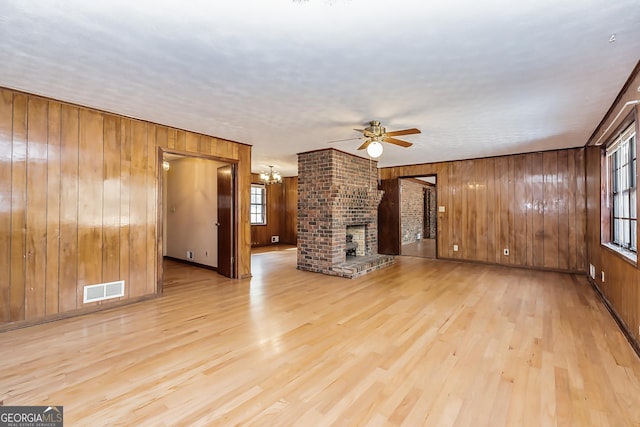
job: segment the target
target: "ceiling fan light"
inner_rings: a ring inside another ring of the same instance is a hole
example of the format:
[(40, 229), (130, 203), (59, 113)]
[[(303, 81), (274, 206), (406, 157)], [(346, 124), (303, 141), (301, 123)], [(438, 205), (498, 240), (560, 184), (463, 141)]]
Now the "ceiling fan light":
[(381, 144), (377, 141), (372, 141), (367, 147), (367, 152), (369, 156), (373, 158), (377, 158), (381, 156), (383, 149), (382, 144)]

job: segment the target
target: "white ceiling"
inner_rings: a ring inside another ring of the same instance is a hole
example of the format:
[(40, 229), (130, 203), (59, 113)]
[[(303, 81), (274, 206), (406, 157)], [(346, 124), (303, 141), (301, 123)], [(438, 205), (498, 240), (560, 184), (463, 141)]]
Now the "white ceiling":
[(298, 152), (332, 147), (358, 154), (356, 140), (329, 145), (327, 141), (359, 136), (352, 128), (363, 128), (369, 120), (380, 120), (388, 131), (418, 126), (423, 134), (404, 137), (415, 145), (407, 149), (387, 145), (378, 165), (389, 166), (498, 155), (584, 145), (618, 93), (640, 57), (640, 2), (636, 0), (439, 0), (236, 0), (230, 1), (198, 0), (0, 0), (0, 85), (253, 145), (253, 172), (258, 172), (273, 163), (286, 176), (296, 175)]

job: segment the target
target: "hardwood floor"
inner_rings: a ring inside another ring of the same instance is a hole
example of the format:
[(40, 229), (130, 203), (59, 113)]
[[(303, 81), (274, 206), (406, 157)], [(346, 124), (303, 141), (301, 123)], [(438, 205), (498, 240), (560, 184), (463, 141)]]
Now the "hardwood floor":
[(405, 244), (401, 246), (401, 255), (406, 256), (412, 256), (435, 259), (436, 257), (436, 239), (422, 239), (415, 242)]
[(295, 249), (253, 254), (253, 279), (234, 281), (211, 271), (168, 262), (165, 273), (171, 284), (163, 297), (133, 305), (0, 334), (0, 400), (6, 405), (64, 405), (65, 425), (256, 425), (345, 426), (349, 425), (510, 426), (640, 426), (640, 362), (583, 276), (398, 256), (394, 266), (351, 280), (295, 270)]

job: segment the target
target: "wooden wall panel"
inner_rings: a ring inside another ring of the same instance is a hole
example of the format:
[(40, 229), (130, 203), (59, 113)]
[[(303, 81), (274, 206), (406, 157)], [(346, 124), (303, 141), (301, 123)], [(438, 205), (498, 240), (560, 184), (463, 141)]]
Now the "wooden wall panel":
[(283, 216), (284, 218), (283, 243), (294, 245), (297, 245), (297, 230), (298, 220), (297, 222), (298, 214), (297, 216), (298, 209), (297, 205), (298, 197), (298, 181), (297, 177), (288, 177), (283, 178), (285, 195), (285, 207)]
[[(568, 205), (565, 198), (558, 198), (557, 211), (558, 219), (558, 235), (557, 242), (558, 246), (557, 255), (558, 268), (564, 270), (569, 270), (569, 214)], [(558, 194), (563, 194), (570, 195), (568, 172), (568, 153), (564, 151), (557, 152), (557, 190)]]
[(586, 177), (585, 167), (586, 161), (585, 154), (585, 150), (578, 150), (574, 152), (575, 173), (576, 179), (575, 201), (576, 209), (575, 219), (576, 243), (576, 264), (574, 269), (577, 271), (588, 271), (587, 265), (586, 246), (584, 243), (586, 240), (587, 220), (586, 215), (581, 214), (587, 210)]
[(475, 205), (476, 203), (475, 216), (471, 216), (476, 226), (476, 237), (475, 241), (476, 255), (477, 260), (486, 262), (488, 258), (488, 237), (487, 233), (488, 225), (487, 198), (487, 184), (488, 179), (487, 170), (487, 160), (477, 160), (477, 165), (475, 169)]
[(80, 108), (79, 121), (79, 154), (80, 158), (78, 170), (78, 255), (77, 306), (82, 306), (84, 286), (102, 283), (102, 258), (103, 181), (104, 177), (103, 132), (103, 117), (100, 113)]
[[(282, 184), (275, 184), (267, 186), (267, 225), (251, 225), (251, 245), (255, 247), (271, 245), (271, 236), (275, 235), (280, 236), (280, 243), (295, 245), (297, 244), (297, 177), (283, 178)], [(252, 183), (260, 183), (260, 179), (258, 174), (252, 174)]]
[(542, 153), (534, 153), (532, 156), (532, 202), (533, 206), (532, 219), (532, 265), (536, 267), (544, 267), (544, 216), (545, 210), (544, 187), (543, 157)]
[(490, 158), (486, 160), (486, 216), (487, 231), (485, 237), (487, 244), (487, 256), (486, 261), (490, 263), (495, 263), (497, 258), (499, 249), (496, 244), (496, 240), (494, 237), (496, 234), (496, 221), (494, 218), (494, 203), (496, 196), (495, 163), (495, 158)]
[(47, 195), (46, 191), (47, 173), (47, 139), (48, 117), (48, 101), (38, 98), (28, 98), (27, 131), (27, 175), (26, 192), (27, 196), (26, 211), (26, 230), (25, 243), (26, 247), (25, 268), (25, 319), (29, 320), (44, 317), (45, 309), (46, 264), (47, 242)]
[(170, 149), (174, 149), (176, 148), (177, 130), (173, 129), (169, 129), (168, 131), (167, 138), (167, 148)]
[(238, 277), (250, 277), (250, 233), (248, 204), (249, 194), (251, 146), (236, 143), (50, 100), (40, 97), (0, 88), (0, 204), (0, 312), (0, 330), (93, 310), (119, 303), (111, 301), (83, 305), (83, 289), (85, 285), (125, 279), (125, 296), (120, 300), (135, 300), (157, 293), (159, 248), (158, 237), (158, 147), (187, 151), (187, 141), (192, 152), (209, 156), (221, 153), (231, 156), (221, 159), (237, 164), (239, 197), (238, 202), (239, 233), (236, 251)]
[(4, 272), (0, 276), (0, 322), (6, 323), (11, 321), (11, 241), (12, 237), (11, 228), (12, 204), (11, 206), (12, 180), (13, 108), (13, 92), (0, 91), (0, 272)]
[(61, 104), (51, 101), (48, 105), (47, 160), (46, 213), (47, 217), (46, 242), (47, 247), (46, 254), (45, 312), (45, 314), (57, 314), (59, 309), (59, 300), (58, 287), (59, 279), (60, 209), (61, 174), (60, 161), (61, 157), (60, 144)]
[(25, 238), (26, 224), (25, 220), (27, 171), (26, 167), (27, 155), (27, 109), (28, 97), (22, 94), (15, 94), (13, 102), (13, 135), (12, 158), (11, 229), (11, 265), (10, 272), (11, 288), (10, 292), (11, 308), (11, 321), (18, 321), (25, 320), (25, 257), (26, 253), (25, 246)]
[(185, 137), (186, 151), (194, 153), (197, 153), (199, 150), (199, 142), (200, 140), (199, 135), (188, 132), (187, 133)]
[(177, 130), (175, 148), (178, 150), (182, 151), (186, 151), (186, 140), (187, 132), (181, 130)]
[(249, 206), (250, 202), (251, 170), (251, 147), (244, 145), (234, 144), (233, 153), (237, 153), (238, 165), (237, 163), (238, 188), (238, 192), (241, 196), (237, 203), (239, 212), (238, 219), (239, 236), (238, 241), (239, 246), (237, 249), (239, 262), (236, 262), (236, 277), (241, 278), (246, 278), (251, 276), (251, 239), (250, 210)]
[(519, 265), (527, 265), (527, 254), (528, 250), (527, 245), (527, 210), (528, 194), (527, 196), (526, 156), (519, 155), (513, 157), (513, 195), (512, 199), (513, 219), (513, 249), (510, 248), (510, 256), (514, 264)]
[(437, 256), (443, 258), (452, 258), (451, 247), (449, 243), (451, 240), (451, 219), (446, 210), (451, 208), (449, 184), (449, 163), (442, 165), (441, 171), (436, 177), (436, 189), (437, 203), (438, 207), (442, 206), (446, 207), (445, 208), (445, 212), (440, 212), (439, 208), (438, 208), (437, 221)]
[(104, 119), (104, 163), (103, 194), (105, 200), (102, 219), (102, 282), (109, 282), (120, 280), (120, 204), (121, 190), (120, 186), (121, 172), (121, 122), (119, 118), (107, 115)]
[(496, 164), (499, 172), (497, 177), (499, 184), (499, 190), (496, 209), (498, 225), (498, 234), (495, 239), (498, 241), (499, 255), (499, 264), (509, 264), (511, 260), (510, 256), (505, 256), (503, 250), (506, 248), (511, 249), (510, 240), (510, 228), (511, 215), (509, 215), (510, 202), (509, 167), (508, 157), (496, 158)]
[[(464, 172), (464, 167), (462, 162), (454, 162), (450, 170), (449, 181), (450, 185), (449, 188), (451, 195), (451, 205), (450, 213), (453, 217), (452, 222), (452, 241), (446, 243), (452, 246), (452, 258), (462, 258), (461, 252), (461, 248), (464, 247), (463, 240), (464, 227), (463, 214), (463, 202), (465, 198), (464, 186), (460, 184), (461, 178)], [(457, 245), (458, 249), (456, 252), (453, 248), (453, 245)]]
[(544, 267), (557, 269), (559, 256), (558, 245), (558, 224), (559, 220), (558, 209), (559, 200), (557, 188), (558, 160), (558, 151), (552, 151), (543, 153), (543, 173), (544, 177), (543, 192), (544, 197), (543, 236), (543, 265)]
[(131, 174), (132, 152), (132, 136), (131, 121), (127, 119), (120, 119), (120, 133), (121, 137), (120, 160), (120, 199), (119, 203), (120, 207), (119, 226), (119, 279), (125, 281), (125, 299), (131, 296), (129, 285), (131, 281), (130, 272), (130, 267), (132, 260), (130, 226), (131, 210), (130, 206), (131, 202)]
[[(466, 193), (462, 200), (463, 229), (468, 231), (470, 236), (477, 236), (477, 214), (476, 191), (475, 173), (476, 163), (472, 160), (465, 162), (463, 166), (463, 178), (467, 185), (462, 185), (463, 194)], [(476, 242), (476, 238), (469, 238), (461, 247), (462, 257), (465, 259), (477, 260)]]
[(61, 182), (60, 205), (60, 246), (59, 263), (60, 267), (59, 278), (59, 312), (71, 312), (77, 308), (77, 267), (78, 259), (77, 242), (78, 220), (78, 174), (79, 152), (79, 108), (62, 104), (61, 110)]
[(515, 176), (515, 165), (514, 160), (516, 156), (507, 156), (508, 170), (508, 182), (507, 211), (509, 231), (508, 236), (508, 246), (504, 247), (509, 249), (509, 254), (507, 257), (509, 264), (516, 264), (517, 258), (511, 255), (512, 250), (516, 255), (519, 251), (519, 249), (516, 245), (516, 234), (515, 230), (516, 220), (516, 202), (515, 191), (516, 187)]
[[(146, 274), (145, 287), (143, 291), (143, 295), (153, 294), (157, 286), (157, 269), (155, 265), (158, 258), (157, 243), (157, 232), (156, 228), (158, 219), (157, 212), (158, 200), (156, 196), (158, 194), (158, 168), (159, 162), (156, 141), (156, 125), (148, 123), (147, 126), (146, 156), (145, 181), (146, 219), (144, 222), (146, 229), (146, 240), (145, 244), (146, 256)], [(200, 148), (199, 153), (210, 154), (210, 147)]]
[[(437, 174), (438, 206), (445, 206), (445, 212), (438, 215), (438, 257), (450, 258), (517, 266), (569, 271), (585, 271), (578, 254), (586, 249), (584, 230), (578, 229), (585, 224), (586, 212), (584, 201), (584, 181), (583, 148), (489, 158), (379, 169), (382, 180), (404, 177)], [(568, 243), (570, 236), (569, 224), (575, 224), (572, 243)], [(576, 254), (570, 263), (570, 244)], [(458, 245), (459, 251), (453, 251), (453, 245)], [(509, 255), (502, 253), (508, 247)]]
[[(147, 193), (146, 188), (147, 148), (147, 123), (131, 120), (131, 146), (132, 150), (130, 176), (130, 219), (129, 232), (130, 238), (129, 242), (131, 254), (139, 260), (147, 260)], [(130, 263), (129, 297), (136, 297), (144, 295), (146, 291), (147, 271), (146, 262)]]
[(526, 247), (526, 266), (533, 266), (533, 220), (535, 212), (535, 206), (533, 202), (533, 182), (534, 178), (533, 171), (533, 156), (529, 155), (525, 155), (525, 173), (523, 178), (524, 180), (526, 209), (524, 211), (526, 215), (526, 239), (525, 243)]

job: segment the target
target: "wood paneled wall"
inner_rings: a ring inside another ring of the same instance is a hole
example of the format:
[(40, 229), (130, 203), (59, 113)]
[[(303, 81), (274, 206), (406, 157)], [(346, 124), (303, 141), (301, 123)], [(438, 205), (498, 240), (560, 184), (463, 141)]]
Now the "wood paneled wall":
[[(636, 90), (640, 85), (640, 61), (607, 114), (594, 132), (588, 147), (586, 157), (587, 207), (587, 233), (588, 263), (594, 265), (596, 272), (594, 282), (626, 330), (628, 336), (634, 340), (636, 347), (640, 349), (640, 271), (635, 263), (629, 261), (622, 255), (602, 245), (601, 236), (601, 223), (608, 223), (609, 219), (602, 217), (601, 207), (602, 179), (601, 160), (602, 152), (624, 119), (630, 115), (635, 116), (636, 134), (640, 134), (640, 107), (624, 106), (627, 102), (640, 99), (640, 93)], [(596, 142), (604, 143), (600, 146), (592, 146)], [(605, 280), (600, 276), (604, 271)]]
[[(279, 236), (281, 244), (286, 244), (297, 245), (297, 177), (284, 177), (281, 184), (274, 184), (266, 186), (267, 192), (267, 225), (251, 225), (251, 243), (253, 247), (271, 245), (271, 236)], [(260, 179), (258, 174), (252, 174), (252, 183), (260, 183)]]
[(284, 211), (284, 215), (282, 219), (282, 231), (281, 235), (282, 242), (293, 245), (297, 244), (298, 212), (298, 177), (288, 177), (283, 178), (284, 188), (284, 203), (285, 207)]
[(203, 155), (238, 163), (239, 213), (238, 276), (250, 276), (250, 254), (249, 199), (251, 146), (241, 144), (67, 104), (7, 89), (0, 89), (0, 328), (22, 323), (33, 323), (79, 311), (92, 311), (100, 308), (101, 303), (83, 304), (83, 289), (85, 285), (125, 279), (126, 295), (119, 302), (155, 294), (158, 275), (158, 256), (161, 244), (158, 240), (158, 147), (186, 154)]
[[(584, 149), (563, 150), (488, 158), (386, 168), (380, 170), (380, 179), (437, 175), (437, 204), (445, 207), (445, 212), (438, 212), (438, 257), (528, 267), (568, 271), (585, 271), (586, 248), (585, 240), (586, 222), (584, 160)], [(509, 249), (509, 255), (504, 255), (503, 249)], [(458, 245), (458, 252), (454, 251), (454, 245)]]

